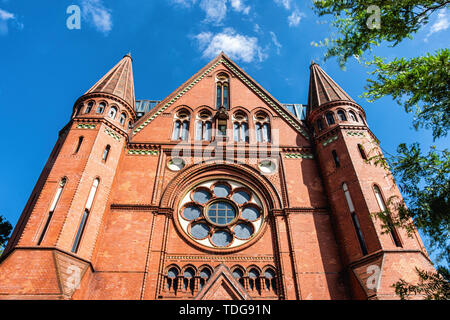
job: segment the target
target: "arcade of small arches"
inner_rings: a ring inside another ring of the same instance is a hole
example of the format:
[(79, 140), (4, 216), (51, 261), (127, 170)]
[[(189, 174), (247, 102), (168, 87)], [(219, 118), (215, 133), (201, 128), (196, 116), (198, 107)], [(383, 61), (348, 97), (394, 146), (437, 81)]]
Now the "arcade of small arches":
[[(172, 264), (166, 268), (164, 275), (164, 286), (163, 291), (168, 295), (182, 296), (183, 295), (196, 295), (206, 284), (213, 274), (213, 268), (207, 265), (197, 268), (191, 265), (187, 265), (182, 268), (175, 264)], [(279, 290), (277, 281), (278, 277), (275, 267), (270, 265), (266, 266), (261, 269), (256, 266), (252, 266), (245, 268), (239, 265), (236, 265), (231, 268), (231, 272), (235, 280), (252, 296), (273, 296), (278, 295)]]
[[(110, 105), (105, 101), (101, 101), (97, 103), (95, 100), (90, 100), (84, 104), (80, 104), (77, 109), (75, 115), (77, 116), (81, 114), (84, 115), (94, 114), (95, 115), (103, 115), (107, 110), (107, 117), (112, 121), (118, 121), (119, 125), (126, 129), (130, 129), (133, 124), (132, 119), (128, 116), (126, 112), (121, 112), (119, 117), (118, 114), (120, 108), (116, 105)], [(125, 126), (128, 120), (127, 128)]]
[[(211, 141), (218, 137), (227, 137), (227, 120), (221, 119), (217, 119), (208, 107), (192, 113), (188, 108), (181, 107), (174, 115), (174, 122), (172, 136), (172, 141), (188, 141), (191, 135), (190, 130), (190, 124), (193, 119), (194, 123), (194, 141)], [(242, 110), (238, 109), (232, 113), (231, 119), (232, 125), (232, 134), (234, 142), (249, 143), (251, 136), (250, 130), (249, 115)], [(258, 111), (252, 115), (252, 128), (254, 128), (255, 138), (256, 142), (261, 143), (270, 143), (272, 139), (271, 136), (271, 121), (269, 115), (263, 111)]]
[(357, 123), (362, 123), (363, 125), (367, 125), (365, 120), (361, 113), (357, 113), (356, 111), (348, 109), (348, 110), (340, 108), (335, 111), (328, 111), (322, 116), (316, 120), (316, 129), (320, 132), (325, 129), (324, 123), (329, 127), (330, 127), (338, 123), (350, 122)]

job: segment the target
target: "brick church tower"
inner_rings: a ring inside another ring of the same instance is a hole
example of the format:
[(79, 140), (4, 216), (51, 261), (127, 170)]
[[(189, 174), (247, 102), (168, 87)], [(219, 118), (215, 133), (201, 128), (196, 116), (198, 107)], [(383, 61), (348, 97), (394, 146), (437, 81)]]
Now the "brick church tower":
[(417, 233), (410, 238), (403, 229), (384, 234), (381, 223), (371, 215), (384, 210), (390, 197), (402, 195), (385, 170), (366, 161), (369, 152), (381, 152), (374, 136), (368, 127), (364, 111), (316, 64), (312, 64), (308, 106), (281, 104), (223, 53), (222, 53), (162, 101), (135, 100), (131, 55), (127, 55), (89, 90), (75, 102), (71, 119), (63, 129), (0, 260), (0, 299), (289, 299), (396, 299), (391, 285), (401, 277), (412, 282), (415, 278), (415, 267), (431, 270), (432, 265)]

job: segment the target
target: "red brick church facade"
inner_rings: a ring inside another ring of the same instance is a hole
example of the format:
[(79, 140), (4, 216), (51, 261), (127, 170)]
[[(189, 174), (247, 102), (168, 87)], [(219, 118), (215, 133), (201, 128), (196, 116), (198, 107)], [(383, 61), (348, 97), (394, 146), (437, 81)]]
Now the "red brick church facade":
[(402, 196), (386, 170), (365, 160), (380, 151), (377, 140), (367, 125), (365, 111), (316, 64), (311, 64), (308, 105), (305, 119), (300, 119), (272, 96), (224, 54), (220, 54), (168, 97), (149, 108), (138, 109), (134, 94), (132, 59), (128, 54), (75, 103), (71, 119), (63, 129), (0, 260), (0, 299), (287, 299), (396, 299), (391, 285), (400, 278), (415, 280), (415, 266), (427, 270), (433, 268), (418, 234), (409, 237), (401, 228), (385, 234), (381, 222), (371, 214), (384, 210), (388, 199)]

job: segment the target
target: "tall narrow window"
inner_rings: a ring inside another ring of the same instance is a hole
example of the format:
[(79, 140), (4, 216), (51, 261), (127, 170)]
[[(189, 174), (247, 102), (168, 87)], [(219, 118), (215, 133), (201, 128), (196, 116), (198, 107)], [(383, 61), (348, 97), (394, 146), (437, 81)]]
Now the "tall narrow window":
[(87, 105), (85, 112), (86, 114), (91, 112), (94, 105), (94, 103), (95, 102), (91, 101), (88, 103), (88, 107)]
[(178, 270), (174, 267), (167, 272), (166, 281), (167, 279), (166, 286), (166, 287), (168, 291), (172, 291), (176, 293), (178, 288), (178, 274), (179, 274)]
[(349, 111), (350, 118), (353, 120), (351, 121), (358, 122), (358, 120), (355, 113), (353, 111)]
[(257, 142), (271, 143), (271, 133), (270, 120), (267, 114), (266, 114), (262, 112), (258, 112), (255, 117), (255, 124), (257, 136)]
[(336, 150), (334, 150), (333, 149), (332, 154), (336, 168), (339, 168), (340, 166), (340, 161), (338, 156)]
[(117, 112), (117, 108), (115, 107), (111, 107), (111, 108), (108, 115), (111, 119), (115, 119)]
[(78, 140), (77, 146), (76, 146), (74, 154), (77, 154), (79, 151), (83, 142), (84, 138), (85, 137), (80, 136)]
[(342, 121), (347, 121), (347, 118), (344, 111), (342, 110), (338, 110), (337, 114), (338, 114), (339, 119)]
[(124, 125), (126, 120), (126, 114), (124, 113), (122, 113), (120, 117), (119, 123), (122, 125)]
[(47, 231), (54, 212), (59, 201), (64, 187), (66, 183), (66, 178), (63, 178), (60, 182), (56, 193), (53, 199), (52, 203), (50, 207), (48, 216), (40, 237), (37, 243), (38, 247), (42, 242)]
[(103, 113), (106, 107), (106, 104), (102, 102), (102, 104), (101, 102), (97, 108), (96, 113), (101, 114)]
[(107, 145), (104, 151), (102, 156), (102, 160), (106, 162), (108, 158), (109, 154), (111, 148), (110, 145)]
[(78, 251), (81, 238), (85, 229), (87, 220), (89, 216), (92, 206), (95, 195), (96, 194), (99, 183), (99, 178), (95, 179), (91, 188), (81, 220), (79, 225), (73, 245), (72, 250), (73, 253), (76, 253)]
[(183, 109), (182, 110), (178, 112), (175, 116), (175, 120), (172, 138), (172, 140), (180, 140), (187, 141), (189, 136), (189, 129), (190, 117), (189, 112)]
[(210, 112), (205, 110), (205, 111), (200, 112), (200, 113), (197, 118), (196, 131), (196, 140), (199, 141), (210, 141), (212, 137), (212, 116)]
[(237, 142), (249, 142), (248, 129), (248, 122), (247, 124), (248, 119), (246, 115), (242, 112), (238, 111), (233, 117), (234, 122), (233, 125), (233, 131), (234, 141)]
[(354, 206), (351, 197), (348, 187), (346, 183), (342, 185), (346, 200), (351, 214), (352, 220), (357, 236), (363, 255), (367, 255), (368, 253), (367, 247), (364, 239), (363, 235), (357, 215), (356, 215)]
[(322, 119), (318, 119), (317, 122), (317, 127), (319, 132), (323, 130), (323, 124)]
[(200, 281), (199, 286), (201, 290), (211, 276), (211, 271), (209, 269), (205, 268), (201, 270), (200, 275)]
[(228, 95), (229, 89), (228, 84), (224, 84), (223, 87), (223, 106), (227, 109), (229, 108), (228, 101), (229, 99)]
[(229, 109), (229, 96), (230, 92), (229, 87), (229, 78), (227, 74), (223, 73), (222, 73), (217, 76), (216, 81), (216, 85), (217, 91), (216, 95), (217, 99), (216, 104), (216, 108), (218, 109), (223, 106), (225, 109)]
[(186, 291), (190, 291), (193, 295), (195, 287), (195, 283), (194, 276), (195, 278), (195, 273), (194, 269), (190, 268), (188, 268), (184, 271), (183, 288)]
[(361, 144), (356, 145), (358, 146), (358, 149), (362, 158), (365, 160), (367, 160), (367, 156), (364, 148)]
[(328, 125), (332, 125), (335, 124), (334, 116), (333, 113), (327, 113), (326, 116), (327, 121)]
[(387, 215), (387, 222), (393, 242), (398, 247), (402, 247), (401, 243), (400, 238), (392, 222), (389, 212), (387, 212), (387, 208), (384, 201), (380, 188), (376, 185), (374, 185), (374, 191), (380, 210), (386, 213)]

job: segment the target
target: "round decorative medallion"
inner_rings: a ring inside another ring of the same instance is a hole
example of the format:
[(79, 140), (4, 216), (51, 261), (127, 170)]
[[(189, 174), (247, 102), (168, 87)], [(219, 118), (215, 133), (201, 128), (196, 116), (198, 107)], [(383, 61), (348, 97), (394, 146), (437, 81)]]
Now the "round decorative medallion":
[(245, 244), (252, 240), (262, 229), (265, 214), (262, 202), (257, 194), (249, 188), (241, 184), (234, 181), (220, 180), (212, 180), (197, 185), (186, 194), (180, 203), (177, 218), (180, 225), (183, 230), (189, 238), (204, 246), (216, 249), (222, 249), (235, 248)]

